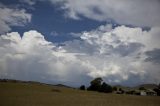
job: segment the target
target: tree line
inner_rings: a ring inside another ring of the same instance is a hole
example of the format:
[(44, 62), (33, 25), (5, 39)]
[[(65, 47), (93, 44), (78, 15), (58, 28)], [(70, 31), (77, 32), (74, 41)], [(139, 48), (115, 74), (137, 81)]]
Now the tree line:
[[(111, 93), (113, 91), (118, 91), (116, 90), (121, 91), (122, 95), (124, 91), (124, 90), (120, 88), (119, 89), (116, 87), (115, 86), (113, 87), (105, 82), (104, 82), (102, 78), (98, 77), (99, 78), (96, 78), (90, 82), (90, 86), (86, 88), (85, 85), (81, 85), (79, 89), (82, 90), (95, 91), (107, 93)], [(160, 96), (160, 84), (156, 87), (158, 88), (154, 88), (153, 91), (155, 91), (157, 94), (157, 96)], [(147, 90), (143, 87), (140, 87), (139, 90)], [(131, 93), (131, 94), (135, 91), (130, 91), (126, 93)]]
[(111, 86), (105, 82), (104, 82), (102, 78), (98, 77), (99, 78), (96, 78), (90, 82), (90, 86), (87, 88), (86, 89), (84, 85), (81, 85), (80, 88), (82, 90), (95, 91), (107, 93), (111, 93), (113, 89), (112, 86)]

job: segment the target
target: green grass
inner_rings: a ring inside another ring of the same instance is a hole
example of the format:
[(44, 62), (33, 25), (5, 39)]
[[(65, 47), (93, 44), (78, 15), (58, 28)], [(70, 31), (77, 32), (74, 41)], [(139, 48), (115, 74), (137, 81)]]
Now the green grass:
[(82, 91), (70, 88), (59, 87), (47, 85), (39, 84), (17, 83), (5, 82), (0, 82), (0, 106), (160, 106), (160, 97), (154, 96), (139, 96), (127, 95), (109, 94), (94, 92), (86, 91)]

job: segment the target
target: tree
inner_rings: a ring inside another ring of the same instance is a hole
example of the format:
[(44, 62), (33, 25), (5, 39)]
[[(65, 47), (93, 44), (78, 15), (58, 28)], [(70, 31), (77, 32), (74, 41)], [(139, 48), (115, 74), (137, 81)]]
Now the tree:
[(91, 84), (88, 88), (88, 90), (97, 91), (99, 91), (100, 90), (102, 81), (103, 81), (102, 78), (98, 77), (99, 78), (96, 78), (89, 83)]
[(119, 88), (119, 91), (122, 91), (122, 88)]
[(123, 95), (124, 91), (122, 88), (119, 88), (119, 90)]
[(160, 89), (156, 88), (154, 89), (153, 90), (158, 94), (156, 95), (160, 96)]
[(159, 97), (160, 95), (160, 85), (159, 83), (158, 87), (153, 89), (157, 94)]
[(80, 88), (80, 90), (85, 90), (85, 85), (81, 85)]
[(117, 91), (118, 90), (116, 86), (115, 85), (112, 89), (113, 91)]
[(103, 82), (99, 91), (102, 92), (108, 93), (112, 92), (112, 87), (104, 82)]
[(140, 87), (139, 90), (147, 90), (143, 87)]
[[(105, 82), (103, 82), (102, 78), (96, 78), (90, 82), (90, 85), (87, 90), (92, 90), (93, 91), (105, 92), (106, 93), (112, 92), (112, 87), (109, 84), (106, 84)], [(103, 82), (103, 83), (102, 83)]]

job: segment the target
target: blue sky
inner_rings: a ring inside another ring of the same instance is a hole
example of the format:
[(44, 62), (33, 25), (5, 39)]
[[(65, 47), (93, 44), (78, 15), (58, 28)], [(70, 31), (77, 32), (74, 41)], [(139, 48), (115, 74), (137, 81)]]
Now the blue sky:
[(102, 77), (107, 82), (111, 84), (120, 84), (132, 86), (143, 83), (159, 83), (160, 81), (159, 77), (160, 73), (159, 60), (160, 55), (159, 54), (160, 46), (159, 48), (160, 30), (160, 4), (159, 0), (141, 0), (137, 1), (127, 0), (118, 1), (114, 0), (101, 0), (101, 2), (98, 0), (80, 0), (76, 1), (68, 0), (1, 0), (0, 3), (0, 58), (0, 66), (1, 70), (0, 78), (10, 78), (24, 80), (31, 80), (52, 83), (61, 83), (73, 86), (78, 86), (81, 84), (88, 84), (91, 79), (98, 77)]
[[(12, 27), (12, 30), (10, 31), (17, 31), (22, 34), (23, 34), (23, 32), (33, 29), (37, 30), (44, 34), (46, 39), (50, 41), (58, 42), (62, 42), (67, 40), (71, 40), (76, 38), (69, 34), (71, 33), (77, 33), (83, 31), (88, 31), (92, 29), (94, 29), (101, 25), (107, 23), (105, 22), (100, 22), (83, 17), (83, 19), (79, 20), (75, 20), (65, 17), (64, 16), (64, 10), (59, 10), (61, 9), (57, 8), (57, 5), (52, 5), (49, 1), (45, 2), (37, 2), (35, 6), (30, 6), (27, 4), (26, 3), (24, 4), (17, 0), (9, 0), (11, 1), (5, 0), (3, 0), (0, 2), (6, 5), (12, 5), (10, 6), (19, 5), (23, 8), (23, 7), (26, 8), (27, 11), (32, 14), (32, 18), (31, 23), (29, 23), (23, 27)], [(53, 33), (58, 33), (55, 35), (55, 37)], [(61, 36), (56, 36), (57, 34)]]

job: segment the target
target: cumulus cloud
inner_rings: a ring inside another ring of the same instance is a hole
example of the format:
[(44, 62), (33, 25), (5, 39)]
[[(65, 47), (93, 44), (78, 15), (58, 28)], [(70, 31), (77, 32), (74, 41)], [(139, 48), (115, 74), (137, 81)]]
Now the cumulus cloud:
[(68, 53), (63, 49), (59, 47), (57, 47), (52, 43), (45, 40), (43, 35), (42, 35), (36, 31), (30, 31), (24, 33), (23, 37), (19, 37), (21, 36), (16, 32), (9, 33), (6, 35), (1, 35), (0, 38), (0, 70), (0, 78), (9, 78), (25, 80), (31, 80), (40, 81), (45, 82), (43, 81), (50, 82), (55, 82), (59, 81), (64, 83), (67, 82), (71, 84), (76, 84), (77, 82), (76, 83), (77, 79), (80, 82), (84, 82), (86, 81), (82, 80), (87, 78), (85, 74), (83, 73), (87, 72), (87, 70), (83, 64), (78, 60), (76, 56), (77, 54), (72, 53)]
[[(87, 50), (91, 51), (91, 53), (94, 53), (107, 54), (111, 52), (120, 54), (124, 52), (128, 54), (132, 54), (132, 53), (136, 52), (141, 49), (143, 51), (152, 50), (155, 48), (159, 48), (160, 42), (159, 44), (160, 35), (159, 37), (160, 29), (159, 27), (155, 27), (151, 28), (152, 29), (148, 31), (144, 30), (143, 32), (142, 28), (138, 27), (132, 28), (124, 26), (124, 25), (116, 27), (117, 28), (112, 28), (112, 25), (108, 25), (104, 26), (103, 25), (101, 26), (95, 30), (94, 30), (87, 32), (85, 31), (81, 33), (77, 34), (77, 36), (79, 35), (82, 41), (76, 41), (78, 40), (73, 41), (77, 44), (73, 45), (73, 46), (84, 45), (80, 47), (82, 48), (77, 49), (77, 50), (85, 52), (87, 52)], [(67, 42), (67, 45), (72, 46), (72, 43), (73, 42)], [(94, 44), (94, 49), (93, 47)], [(68, 47), (67, 49), (69, 49)], [(142, 49), (140, 48), (144, 48)], [(91, 50), (92, 48), (92, 52)], [(80, 44), (81, 43), (83, 44)], [(85, 49), (86, 48), (88, 49)], [(116, 52), (113, 52), (114, 51)]]
[(31, 21), (31, 14), (26, 12), (26, 10), (24, 9), (11, 8), (6, 6), (2, 4), (0, 4), (0, 34), (2, 34), (2, 33), (10, 31), (12, 26), (23, 26), (27, 23)]
[[(29, 31), (24, 33), (22, 37), (16, 32), (9, 33), (5, 35), (0, 35), (0, 78), (11, 78), (27, 80), (32, 80), (46, 82), (59, 82), (68, 84), (76, 86), (80, 84), (85, 84), (89, 82), (91, 78), (102, 77), (109, 83), (116, 84), (123, 84), (132, 85), (140, 83), (156, 83), (160, 81), (159, 75), (160, 75), (159, 64), (153, 64), (154, 62), (152, 57), (156, 58), (155, 56), (159, 57), (159, 55), (155, 55), (149, 52), (159, 48), (159, 43), (158, 39), (160, 32), (158, 27), (153, 28), (148, 31), (144, 31), (140, 28), (131, 28), (124, 26), (120, 26), (112, 29), (112, 25), (105, 25), (91, 31), (79, 33), (80, 40), (69, 41), (65, 42), (63, 46), (56, 46), (55, 44), (44, 39), (44, 36), (40, 33), (36, 31)], [(150, 57), (149, 61), (145, 60)], [(153, 46), (150, 42), (154, 42)]]
[(81, 16), (87, 17), (87, 18), (100, 21), (106, 21), (111, 20), (115, 21), (120, 24), (126, 24), (138, 26), (160, 26), (160, 13), (159, 15), (160, 7), (160, 1), (158, 0), (115, 0), (91, 0), (93, 1), (87, 0), (48, 0), (55, 4), (56, 3), (60, 4), (61, 8), (61, 9), (66, 10), (66, 16), (71, 18), (74, 19), (81, 19)]
[[(160, 39), (159, 37), (160, 31), (159, 27), (155, 27), (148, 31), (143, 30), (140, 28), (132, 28), (124, 26), (120, 26), (113, 29), (111, 25), (106, 25), (108, 26), (101, 26), (95, 30), (94, 30), (87, 32), (83, 32), (76, 35), (80, 35), (81, 41), (78, 40), (66, 42), (64, 48), (69, 51), (72, 52), (87, 54), (85, 56), (81, 57), (82, 61), (83, 61), (87, 60), (91, 69), (92, 66), (92, 68), (91, 72), (87, 74), (92, 77), (102, 77), (106, 78), (106, 80), (113, 83), (114, 82), (123, 82), (127, 83), (131, 81), (133, 83), (137, 83), (145, 81), (160, 81), (158, 77), (160, 74), (159, 66), (155, 64), (152, 64), (153, 60), (153, 58), (148, 61), (146, 61), (146, 57), (147, 58), (153, 57), (157, 59), (156, 61), (158, 61), (159, 57), (159, 55), (155, 55), (155, 53), (151, 53), (148, 51), (154, 51), (156, 47), (158, 50), (160, 44), (159, 43), (158, 39)], [(146, 76), (150, 76), (148, 77), (146, 78)], [(147, 78), (151, 78), (149, 80)]]

